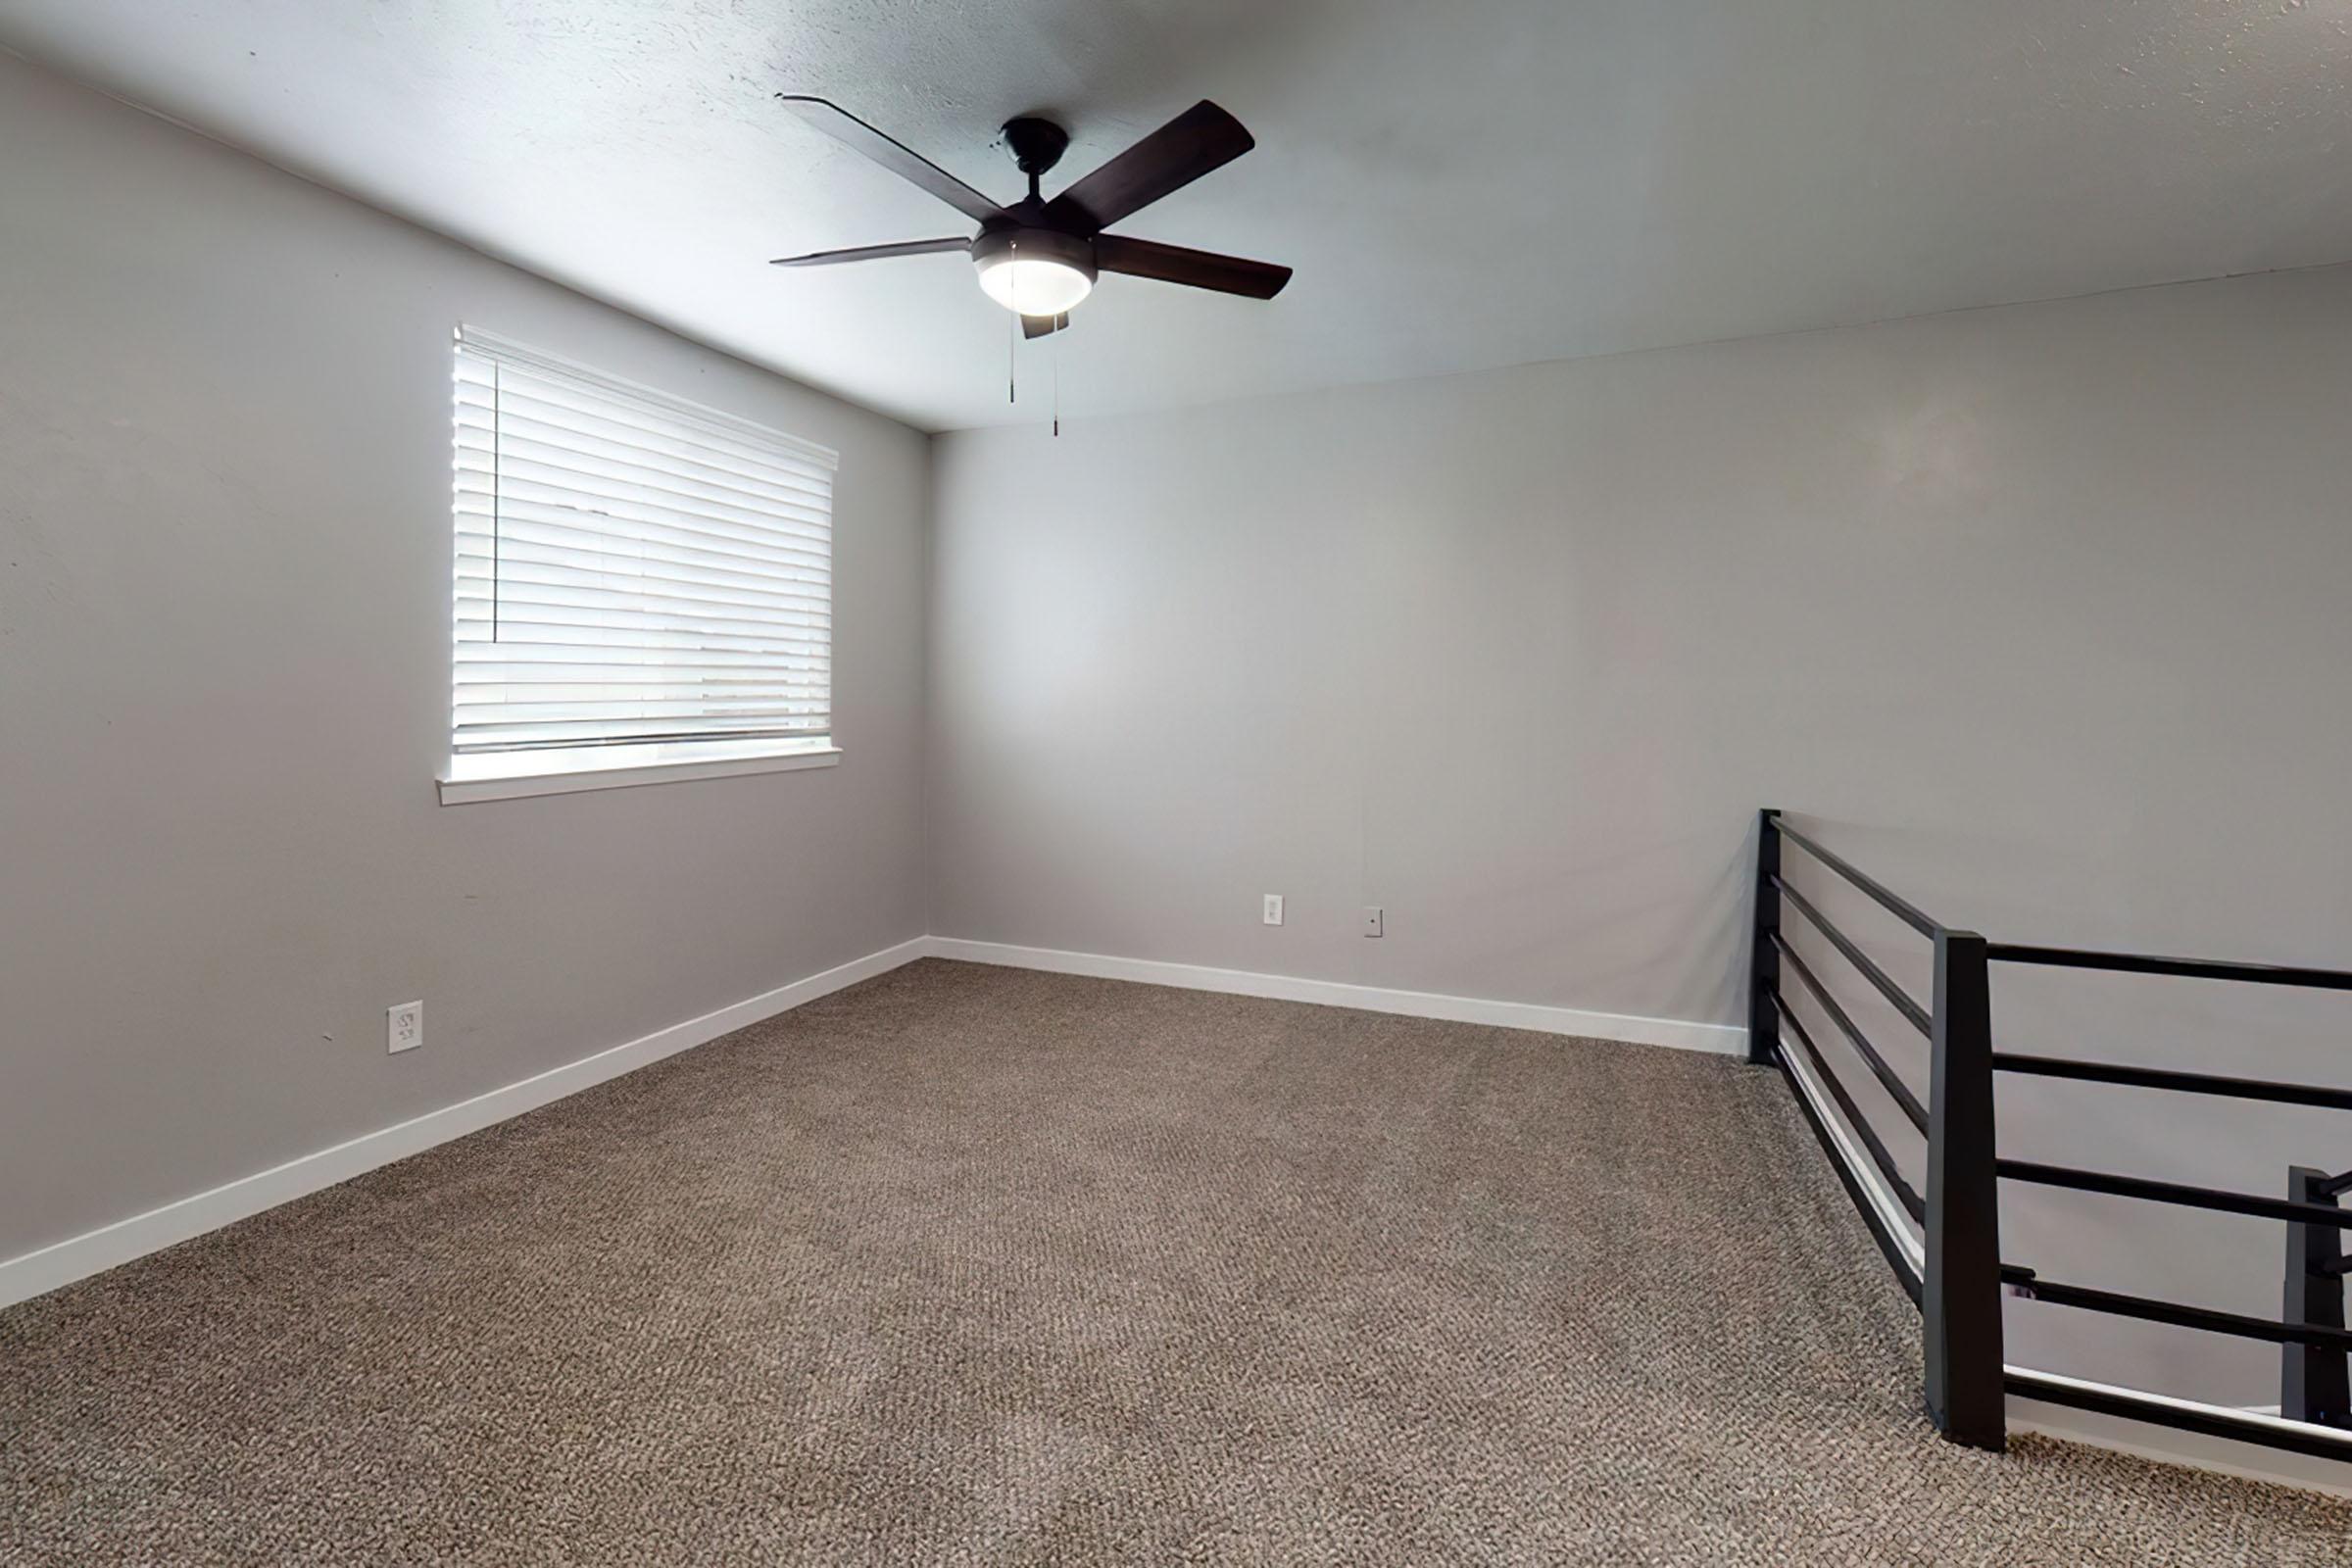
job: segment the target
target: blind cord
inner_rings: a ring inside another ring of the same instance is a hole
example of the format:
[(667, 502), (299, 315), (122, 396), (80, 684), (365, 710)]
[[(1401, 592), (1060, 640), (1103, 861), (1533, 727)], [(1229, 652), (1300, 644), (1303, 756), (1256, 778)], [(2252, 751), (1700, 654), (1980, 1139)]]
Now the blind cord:
[(500, 367), (493, 361), (492, 371), (493, 388), (492, 416), (493, 431), (492, 520), (493, 561), (491, 578), (493, 614), (491, 642), (495, 644), (501, 640), (501, 596), (503, 572), (502, 547), (503, 527), (503, 398)]

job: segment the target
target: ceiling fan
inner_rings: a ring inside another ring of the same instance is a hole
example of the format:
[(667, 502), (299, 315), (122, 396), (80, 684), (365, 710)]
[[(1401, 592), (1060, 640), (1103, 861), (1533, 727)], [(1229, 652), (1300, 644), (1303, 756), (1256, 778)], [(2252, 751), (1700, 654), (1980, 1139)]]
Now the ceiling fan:
[(833, 250), (775, 260), (776, 267), (808, 267), (937, 253), (966, 253), (977, 265), (981, 287), (993, 299), (1022, 316), (1024, 335), (1035, 337), (1066, 327), (1068, 311), (1086, 297), (1102, 270), (1269, 300), (1290, 280), (1291, 268), (1103, 232), (1110, 225), (1250, 150), (1254, 140), (1236, 119), (1212, 102), (1200, 102), (1047, 201), (1039, 190), (1039, 178), (1055, 165), (1069, 144), (1068, 131), (1051, 120), (1019, 117), (1003, 126), (1004, 141), (1030, 185), (1027, 197), (1003, 207), (879, 130), (821, 97), (777, 95), (801, 119), (979, 221), (976, 234)]

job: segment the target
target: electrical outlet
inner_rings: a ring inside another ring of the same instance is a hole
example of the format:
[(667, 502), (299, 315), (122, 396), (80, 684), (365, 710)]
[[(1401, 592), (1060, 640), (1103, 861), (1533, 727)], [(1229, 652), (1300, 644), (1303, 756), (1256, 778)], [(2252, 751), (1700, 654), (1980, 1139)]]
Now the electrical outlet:
[(416, 1049), (422, 1044), (422, 1001), (407, 1003), (387, 1008), (387, 1049), (389, 1054), (397, 1054)]
[(1367, 938), (1381, 938), (1384, 934), (1384, 910), (1379, 906), (1366, 906), (1362, 912), (1362, 935)]
[(1284, 897), (1277, 894), (1266, 894), (1263, 901), (1263, 923), (1270, 926), (1281, 926), (1284, 922)]

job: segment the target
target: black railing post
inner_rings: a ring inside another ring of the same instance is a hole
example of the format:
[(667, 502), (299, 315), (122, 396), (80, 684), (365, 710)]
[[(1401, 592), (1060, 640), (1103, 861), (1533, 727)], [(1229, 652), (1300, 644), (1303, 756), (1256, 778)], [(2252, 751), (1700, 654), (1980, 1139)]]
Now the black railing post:
[[(2344, 1282), (2340, 1268), (2342, 1232), (2334, 1227), (2292, 1220), (2287, 1223), (2282, 1318), (2288, 1324), (2344, 1329)], [(2352, 1427), (2352, 1388), (2348, 1388), (2347, 1355), (2343, 1348), (2298, 1344), (2282, 1344), (2281, 1415), (2287, 1419), (2336, 1427)], [(2288, 1200), (2335, 1205), (2333, 1180), (2325, 1172), (2308, 1167), (2289, 1167)]]
[(1780, 980), (1780, 954), (1773, 939), (1780, 929), (1781, 898), (1774, 879), (1780, 874), (1782, 843), (1778, 825), (1779, 809), (1765, 808), (1758, 812), (1757, 850), (1752, 939), (1749, 1024), (1747, 1058), (1751, 1064), (1770, 1064), (1778, 1059), (1778, 1012), (1773, 1003)]
[(2005, 1448), (2005, 1407), (1991, 1030), (1986, 942), (1977, 933), (1940, 930), (1936, 935), (1924, 1293), (1927, 1401), (1932, 1419), (1949, 1441), (1997, 1451)]

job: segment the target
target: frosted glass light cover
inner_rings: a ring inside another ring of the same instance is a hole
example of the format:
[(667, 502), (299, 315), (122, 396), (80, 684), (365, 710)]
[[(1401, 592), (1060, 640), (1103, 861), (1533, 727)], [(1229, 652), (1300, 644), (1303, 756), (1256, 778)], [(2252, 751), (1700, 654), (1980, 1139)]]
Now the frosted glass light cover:
[(1094, 284), (1084, 271), (1060, 262), (1043, 258), (1013, 256), (993, 259), (980, 265), (980, 286), (999, 304), (1027, 316), (1053, 316), (1062, 314), (1085, 298)]

